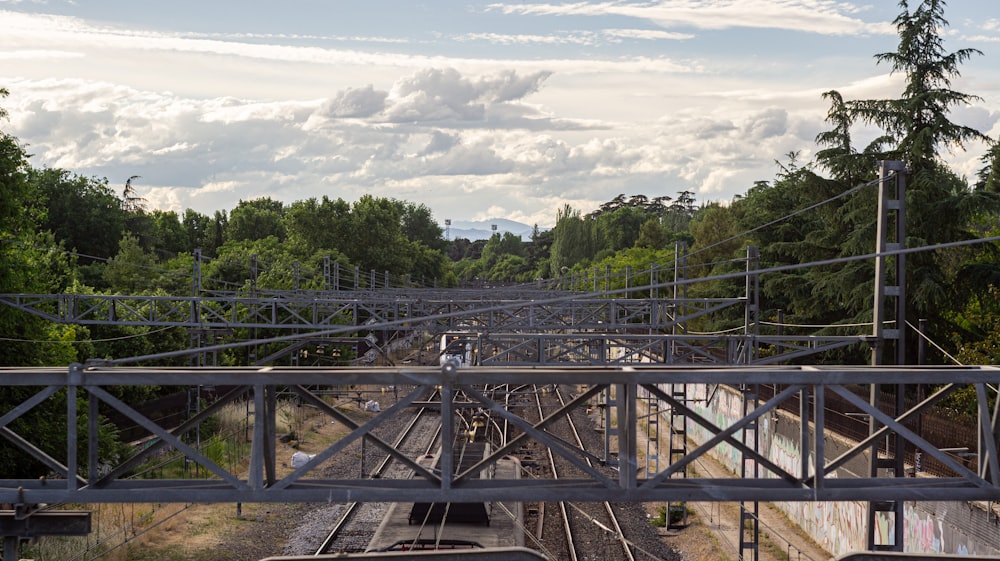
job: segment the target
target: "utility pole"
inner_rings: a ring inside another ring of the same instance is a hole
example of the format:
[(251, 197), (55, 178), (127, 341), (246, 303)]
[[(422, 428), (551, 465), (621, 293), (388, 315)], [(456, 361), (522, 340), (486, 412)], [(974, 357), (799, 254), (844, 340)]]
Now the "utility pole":
[[(879, 173), (877, 237), (873, 315), (873, 333), (875, 340), (872, 355), (872, 366), (888, 364), (902, 365), (906, 363), (905, 342), (905, 330), (906, 324), (905, 255), (898, 252), (905, 247), (906, 232), (905, 193), (907, 174), (904, 164), (898, 161), (881, 161)], [(867, 537), (869, 551), (903, 551), (903, 500), (869, 502)], [(892, 439), (886, 438), (884, 455), (880, 455), (880, 443), (873, 443), (869, 457), (870, 476), (905, 477), (904, 452), (904, 440), (897, 436)], [(895, 385), (895, 402), (891, 415), (896, 418), (904, 409), (904, 385)], [(880, 536), (876, 534), (880, 515), (891, 518), (884, 527), (892, 528), (892, 535)], [(882, 385), (872, 384), (869, 403), (875, 408), (879, 406)], [(876, 432), (881, 426), (872, 416), (869, 420), (869, 434)]]

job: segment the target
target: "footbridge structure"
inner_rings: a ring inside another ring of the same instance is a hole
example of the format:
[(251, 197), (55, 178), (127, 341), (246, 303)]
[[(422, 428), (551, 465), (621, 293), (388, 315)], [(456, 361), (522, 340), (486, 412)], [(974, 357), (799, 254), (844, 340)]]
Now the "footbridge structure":
[[(29, 480), (0, 479), (0, 502), (23, 506), (47, 503), (129, 502), (283, 502), (370, 501), (472, 502), (486, 499), (564, 501), (868, 501), (977, 500), (1000, 501), (1000, 467), (997, 456), (998, 430), (988, 403), (989, 387), (1000, 385), (1000, 369), (993, 367), (736, 367), (647, 365), (595, 367), (420, 368), (173, 368), (74, 366), (64, 369), (0, 369), (0, 387), (33, 389), (21, 405), (0, 415), (0, 433), (50, 469), (50, 476)], [(476, 407), (520, 428), (523, 433), (465, 472), (452, 477), (448, 468), (432, 474), (377, 434), (376, 427), (405, 408), (414, 407), (426, 390), (441, 387), (440, 415), (445, 438), (453, 437), (450, 419), (462, 408)], [(288, 392), (352, 431), (287, 476), (276, 477), (276, 392)], [(981, 469), (972, 469), (918, 434), (908, 425), (926, 408), (964, 387), (972, 387), (978, 401)], [(253, 402), (254, 416), (249, 473), (239, 476), (191, 445), (185, 436), (224, 405), (239, 398)], [(591, 454), (547, 433), (546, 426), (577, 409), (594, 405), (606, 391), (615, 398), (607, 407), (618, 432), (617, 475), (612, 477), (586, 465)], [(641, 408), (644, 397), (650, 394), (714, 436), (648, 475), (639, 443), (640, 427), (648, 418)], [(108, 387), (119, 386), (210, 386), (231, 388), (219, 400), (176, 426), (164, 426), (114, 396)], [(472, 477), (531, 438), (563, 456), (590, 475), (586, 478), (559, 482), (531, 479), (498, 482)], [(936, 460), (950, 472), (950, 476), (900, 478), (831, 476), (839, 467), (870, 452), (873, 444), (888, 439), (921, 450), (926, 458)], [(418, 475), (413, 480), (326, 479), (318, 469), (322, 462), (362, 438), (406, 464)], [(740, 436), (790, 403), (802, 413), (799, 466), (777, 465)], [(529, 422), (482, 392), (481, 387), (502, 385), (515, 389), (547, 384), (576, 386), (575, 396), (563, 409), (540, 422)], [(129, 417), (155, 437), (151, 444), (113, 467), (99, 464), (99, 423), (95, 411), (107, 407)], [(40, 403), (61, 395), (66, 404), (66, 450), (59, 458), (45, 453), (30, 434), (15, 434), (8, 425)], [(856, 414), (874, 418), (882, 427), (852, 448), (832, 457), (825, 446), (826, 401), (833, 395), (848, 402)], [(358, 385), (394, 387), (401, 391), (396, 400), (363, 423), (356, 422), (325, 400), (317, 388)], [(693, 406), (721, 386), (744, 387), (761, 385), (777, 388), (773, 396), (758, 403), (735, 423), (723, 427)], [(720, 443), (740, 452), (760, 468), (742, 478), (722, 480), (672, 477)], [(913, 408), (887, 415), (858, 394), (858, 389), (882, 384), (925, 385), (940, 388)], [(135, 468), (162, 449), (176, 448), (203, 468), (203, 476), (176, 480), (132, 478)], [(87, 411), (78, 410), (76, 397), (88, 402)], [(684, 397), (673, 390), (684, 385)]]

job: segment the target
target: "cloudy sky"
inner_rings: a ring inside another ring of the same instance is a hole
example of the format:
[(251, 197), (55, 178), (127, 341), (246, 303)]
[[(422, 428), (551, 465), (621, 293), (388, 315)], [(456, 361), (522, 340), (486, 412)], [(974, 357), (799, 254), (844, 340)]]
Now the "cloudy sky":
[[(698, 201), (726, 201), (775, 174), (776, 162), (793, 150), (810, 159), (828, 107), (821, 93), (836, 88), (848, 99), (899, 97), (902, 82), (872, 55), (895, 50), (898, 38), (890, 21), (901, 11), (895, 0), (690, 0), (530, 2), (421, 2), (414, 0), (175, 0), (167, 3), (124, 0), (0, 0), (0, 85), (11, 92), (1, 103), (11, 115), (0, 127), (27, 143), (34, 165), (64, 168), (85, 176), (107, 177), (117, 191), (132, 174), (139, 193), (156, 209), (231, 210), (239, 201), (268, 195), (285, 203), (324, 195), (353, 202), (365, 193), (426, 204), (439, 221), (505, 218), (550, 227), (564, 203), (586, 213), (620, 193), (659, 196), (690, 189)], [(985, 54), (965, 64), (954, 89), (983, 97), (973, 106), (955, 109), (953, 119), (1000, 138), (1000, 1), (950, 0), (945, 49), (977, 48)], [(977, 145), (949, 156), (956, 169), (972, 177), (985, 148)], [(858, 130), (858, 144), (871, 131)]]

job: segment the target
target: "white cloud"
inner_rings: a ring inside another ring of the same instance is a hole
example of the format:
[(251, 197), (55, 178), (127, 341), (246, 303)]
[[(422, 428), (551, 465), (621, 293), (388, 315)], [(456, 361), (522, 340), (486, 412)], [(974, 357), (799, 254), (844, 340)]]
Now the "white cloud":
[(676, 41), (694, 38), (694, 34), (670, 32), (656, 29), (605, 29), (597, 31), (579, 31), (544, 34), (509, 34), (489, 32), (470, 33), (456, 36), (455, 40), (462, 42), (484, 41), (496, 45), (535, 45), (546, 46), (569, 45), (598, 46), (602, 44), (619, 42), (623, 40), (670, 41)]
[(600, 2), (596, 3), (578, 2), (554, 4), (492, 4), (489, 8), (508, 14), (543, 16), (624, 16), (653, 22), (666, 28), (689, 27), (704, 29), (755, 28), (796, 30), (829, 35), (850, 35), (895, 34), (895, 29), (887, 23), (871, 24), (852, 16), (861, 10), (841, 0), (662, 0), (653, 2), (639, 3)]
[[(623, 191), (662, 195), (690, 188), (702, 198), (715, 198), (735, 189), (742, 193), (754, 180), (773, 176), (773, 159), (803, 143), (795, 134), (801, 119), (780, 108), (765, 108), (736, 118), (723, 112), (716, 116), (696, 111), (639, 125), (594, 121), (591, 127), (567, 127), (523, 102), (544, 87), (549, 74), (501, 72), (471, 76), (453, 69), (428, 69), (400, 77), (387, 93), (368, 86), (343, 89), (324, 101), (262, 103), (227, 97), (201, 100), (78, 81), (21, 82), (12, 86), (11, 111), (19, 130), (30, 130), (32, 149), (46, 164), (82, 172), (89, 169), (108, 177), (115, 186), (131, 175), (142, 175), (140, 190), (153, 206), (182, 212), (188, 206), (206, 214), (233, 208), (238, 200), (267, 196), (288, 202), (323, 195), (353, 200), (365, 193), (424, 202), (441, 218), (488, 214), (491, 206), (543, 226), (552, 226), (557, 209), (566, 203), (587, 212)], [(410, 120), (393, 120), (405, 112)]]
[[(137, 26), (95, 24), (85, 19), (0, 12), (6, 27), (0, 37), (1, 85), (9, 89), (10, 132), (27, 142), (35, 164), (61, 167), (86, 175), (107, 176), (114, 186), (141, 174), (140, 190), (153, 206), (210, 213), (233, 208), (238, 200), (267, 195), (286, 202), (325, 195), (352, 201), (365, 193), (426, 203), (439, 219), (508, 217), (549, 227), (564, 203), (587, 212), (621, 192), (671, 196), (689, 189), (701, 200), (725, 199), (775, 175), (774, 160), (793, 150), (808, 154), (817, 131), (824, 130), (827, 104), (819, 94), (834, 88), (850, 99), (897, 97), (901, 79), (876, 66), (870, 55), (820, 54), (812, 65), (747, 55), (741, 45), (712, 44), (711, 52), (700, 50), (697, 30), (741, 27), (795, 29), (881, 44), (884, 38), (866, 39), (860, 12), (843, 2), (798, 0), (670, 1), (641, 3), (613, 2), (495, 6), (484, 15), (505, 20), (488, 34), (432, 30), (426, 46), (411, 36), (379, 42), (359, 28), (356, 39), (378, 43), (377, 49), (341, 49), (340, 37), (271, 32), (266, 25), (251, 33), (152, 32)], [(979, 88), (956, 88), (983, 95), (985, 109), (960, 112), (965, 122), (999, 131), (995, 71), (986, 65), (969, 74)], [(538, 17), (524, 34), (501, 32), (512, 19), (501, 15), (613, 15), (583, 31), (546, 28), (553, 18)], [(972, 169), (981, 151), (975, 148), (962, 158), (961, 170)]]
[(536, 91), (550, 72), (538, 72), (523, 76), (511, 71), (507, 71), (470, 80), (453, 68), (433, 68), (419, 71), (395, 83), (385, 100), (384, 117), (387, 121), (401, 123), (448, 121), (485, 121), (488, 110), (495, 105), (516, 102)]
[(388, 92), (374, 90), (372, 85), (360, 88), (349, 88), (338, 93), (323, 104), (319, 110), (320, 114), (334, 118), (355, 118), (370, 117), (381, 113), (384, 109)]
[(688, 33), (678, 33), (659, 30), (643, 29), (606, 29), (601, 32), (609, 37), (627, 39), (656, 40), (680, 40), (693, 39), (695, 35)]
[(61, 50), (24, 49), (26, 50), (15, 50), (4, 52), (0, 52), (0, 60), (29, 60), (36, 61), (50, 59), (78, 59), (84, 57), (83, 53)]
[(596, 43), (593, 34), (588, 33), (536, 35), (526, 34), (507, 34), (491, 32), (461, 34), (455, 37), (456, 41), (467, 42), (483, 41), (498, 45), (556, 45), (567, 44), (590, 45)]

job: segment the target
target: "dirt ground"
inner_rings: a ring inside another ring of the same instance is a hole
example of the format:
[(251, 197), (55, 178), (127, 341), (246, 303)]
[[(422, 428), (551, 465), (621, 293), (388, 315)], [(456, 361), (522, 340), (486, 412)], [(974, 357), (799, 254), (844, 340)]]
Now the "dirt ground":
[[(664, 540), (682, 555), (686, 561), (701, 561), (705, 560), (734, 561), (739, 559), (739, 529), (740, 511), (738, 503), (730, 502), (721, 503), (693, 502), (687, 504), (689, 513), (688, 526), (679, 530), (663, 530)], [(768, 503), (759, 503), (758, 510), (760, 532), (757, 561), (827, 561), (833, 559), (830, 553), (820, 547), (782, 513)], [(699, 477), (721, 478), (735, 476), (722, 465), (708, 457), (702, 457), (695, 465)], [(746, 555), (746, 561), (755, 561), (749, 551)]]

